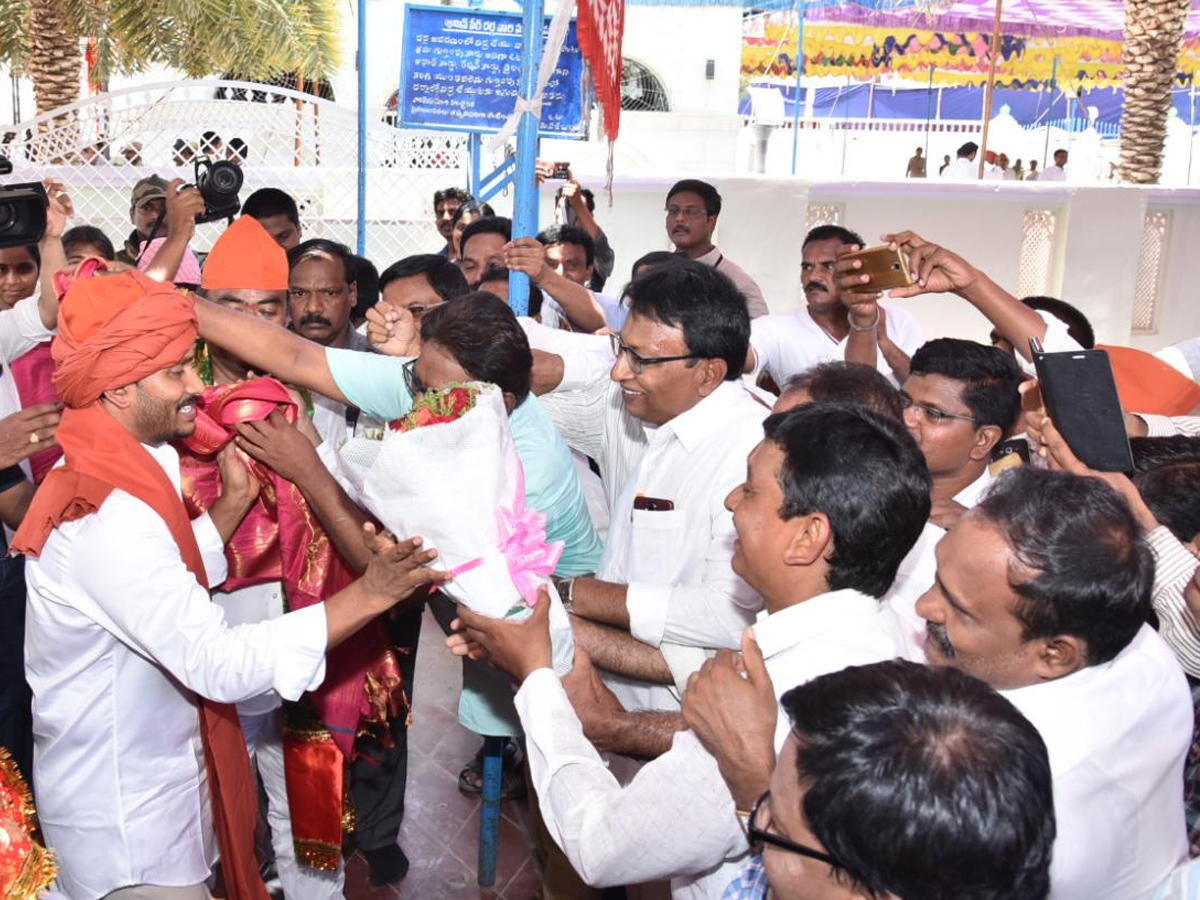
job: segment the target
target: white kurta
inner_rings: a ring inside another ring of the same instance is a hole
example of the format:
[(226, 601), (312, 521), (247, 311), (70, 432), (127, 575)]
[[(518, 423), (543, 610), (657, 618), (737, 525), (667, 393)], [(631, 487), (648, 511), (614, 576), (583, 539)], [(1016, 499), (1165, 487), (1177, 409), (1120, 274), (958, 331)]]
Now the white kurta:
[(1181, 772), (1192, 738), (1193, 712), (1190, 689), (1174, 654), (1148, 624), (1143, 626), (1128, 647), (1109, 663), (1088, 667), (1065, 678), (1003, 693), (1037, 728), (1047, 746), (1052, 772), (1057, 831), (1051, 870), (1051, 900), (1128, 900), (1153, 888), (1188, 856)]
[[(234, 704), (272, 689), (289, 700), (321, 685), (328, 629), (322, 604), (268, 622), (228, 627), (222, 611), (188, 570), (164, 520), (145, 503), (122, 491), (113, 491), (96, 513), (62, 525), (49, 536), (38, 559), (27, 561), (28, 606), (25, 651), (27, 677), (34, 694), (35, 786), (41, 823), (48, 845), (58, 853), (61, 889), (74, 900), (93, 900), (121, 887), (139, 884), (177, 886), (201, 883), (216, 857), (196, 695)], [(211, 584), (226, 577), (222, 540), (207, 514), (192, 523)], [(179, 489), (179, 457), (170, 446), (146, 447)]]
[[(631, 783), (623, 788), (585, 737), (563, 689), (549, 668), (531, 674), (517, 694), (516, 703), (527, 738), (528, 756), (541, 812), (548, 830), (586, 882), (598, 887), (672, 878), (672, 896), (692, 900), (719, 900), (748, 849), (733, 799), (713, 757), (690, 730), (678, 733), (669, 752), (643, 766)], [(893, 613), (874, 599), (850, 589), (821, 595), (765, 617), (753, 627), (778, 699), (789, 689), (824, 674), (905, 656), (900, 626)], [(790, 729), (782, 708), (774, 742), (779, 751)]]
[[(848, 337), (836, 342), (810, 315), (805, 307), (797, 310), (765, 316), (753, 321), (751, 327), (751, 345), (756, 358), (754, 375), (765, 370), (782, 389), (790, 378), (817, 364), (845, 358)], [(897, 346), (910, 356), (925, 342), (915, 318), (904, 309), (884, 303), (886, 333)], [(877, 358), (877, 369), (895, 382), (896, 378), (880, 352)]]

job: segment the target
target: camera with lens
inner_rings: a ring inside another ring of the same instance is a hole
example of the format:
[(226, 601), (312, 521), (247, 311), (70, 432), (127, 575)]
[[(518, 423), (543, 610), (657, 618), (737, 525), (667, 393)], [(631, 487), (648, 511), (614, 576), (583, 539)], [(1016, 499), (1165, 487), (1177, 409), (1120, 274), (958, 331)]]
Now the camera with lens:
[(206, 157), (199, 157), (194, 161), (195, 186), (205, 200), (205, 211), (196, 218), (198, 225), (236, 216), (240, 208), (239, 192), (243, 184), (243, 173), (239, 166), (229, 161), (213, 161)]
[[(41, 183), (33, 182), (0, 186), (0, 249), (25, 246), (37, 244), (43, 237), (47, 221), (48, 198), (44, 187)], [(0, 176), (12, 173), (12, 163), (5, 157), (0, 157)]]

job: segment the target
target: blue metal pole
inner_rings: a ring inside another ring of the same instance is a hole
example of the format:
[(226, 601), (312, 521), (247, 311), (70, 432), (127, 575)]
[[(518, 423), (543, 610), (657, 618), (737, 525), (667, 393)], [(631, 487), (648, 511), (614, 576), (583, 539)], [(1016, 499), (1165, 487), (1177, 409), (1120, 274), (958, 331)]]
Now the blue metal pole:
[[(537, 234), (538, 208), (538, 193), (535, 181), (535, 172), (539, 138), (538, 133), (539, 119), (530, 112), (524, 112), (518, 125), (513, 226), (513, 238), (531, 236)], [(521, 97), (527, 100), (533, 97), (536, 91), (537, 72), (542, 50), (542, 34), (544, 26), (543, 0), (524, 0), (522, 22)], [(513, 271), (510, 275), (510, 305), (517, 316), (525, 316), (528, 311), (529, 282), (527, 274)]]
[(358, 0), (358, 47), (357, 51), (358, 85), (357, 184), (357, 253), (361, 256), (365, 256), (366, 246), (367, 124), (366, 12), (368, 0)]
[(793, 141), (791, 171), (792, 176), (796, 175), (798, 160), (799, 126), (802, 82), (805, 57), (804, 56), (804, 29), (807, 0), (800, 0), (797, 4), (798, 18), (798, 44), (796, 58), (796, 85), (793, 121)]
[(480, 133), (473, 132), (468, 135), (468, 143), (470, 162), (469, 191), (476, 199), (480, 199), (481, 183), (481, 171), (482, 139)]

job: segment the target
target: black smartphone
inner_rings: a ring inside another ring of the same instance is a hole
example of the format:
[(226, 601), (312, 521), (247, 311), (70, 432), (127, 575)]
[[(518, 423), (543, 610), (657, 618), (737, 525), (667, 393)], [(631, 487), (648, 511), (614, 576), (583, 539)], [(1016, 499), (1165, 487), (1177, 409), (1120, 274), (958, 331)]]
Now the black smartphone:
[(1108, 354), (1099, 349), (1045, 353), (1037, 340), (1031, 340), (1031, 351), (1047, 413), (1073, 452), (1085, 464), (1096, 471), (1131, 472), (1134, 467), (1123, 410)]
[(1023, 436), (1003, 441), (996, 446), (992, 452), (989, 469), (993, 476), (997, 476), (1008, 469), (1028, 465), (1030, 460), (1029, 444)]

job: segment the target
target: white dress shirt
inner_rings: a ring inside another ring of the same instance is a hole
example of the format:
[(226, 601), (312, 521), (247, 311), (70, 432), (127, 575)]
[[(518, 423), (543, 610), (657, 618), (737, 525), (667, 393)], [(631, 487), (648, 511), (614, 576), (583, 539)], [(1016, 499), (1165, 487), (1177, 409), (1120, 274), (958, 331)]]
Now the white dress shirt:
[(978, 180), (979, 176), (978, 162), (964, 157), (958, 157), (943, 171), (941, 178), (949, 180)]
[[(921, 596), (932, 587), (936, 579), (936, 547), (948, 531), (932, 522), (926, 522), (918, 540), (902, 561), (892, 586), (884, 598), (886, 604), (893, 609), (904, 626), (908, 650), (918, 659), (923, 659), (923, 649), (926, 633), (926, 621), (917, 614), (915, 607)], [(968, 510), (976, 506), (995, 478), (986, 467), (980, 477), (961, 490), (953, 499)]]
[(695, 259), (695, 261), (710, 266), (728, 277), (744, 296), (749, 314), (752, 319), (767, 315), (769, 310), (760, 287), (748, 273), (715, 247), (706, 254)]
[[(747, 455), (763, 438), (761, 423), (770, 412), (737, 382), (725, 382), (695, 406), (649, 433), (648, 448), (616, 504), (609, 537), (597, 574), (600, 579), (629, 585), (627, 601), (632, 636), (655, 647), (664, 640), (695, 646), (737, 648), (743, 631), (761, 607), (761, 598), (730, 569), (735, 535), (732, 516), (723, 503), (731, 490), (745, 480)], [(637, 495), (672, 501), (675, 509), (655, 511), (633, 509)]]
[[(352, 480), (344, 470), (339, 451), (346, 441), (357, 436), (368, 436), (373, 430), (378, 431), (381, 438), (386, 423), (366, 413), (319, 393), (311, 392), (312, 405), (311, 422), (322, 442), (317, 448), (318, 457), (351, 498), (361, 505), (359, 493)], [(374, 352), (366, 335), (359, 330), (351, 329), (344, 349), (366, 352)]]
[(1063, 182), (1067, 180), (1065, 168), (1054, 165), (1048, 167), (1042, 171), (1039, 180), (1043, 182)]
[[(526, 735), (531, 775), (546, 828), (588, 885), (609, 886), (671, 878), (674, 898), (719, 899), (748, 850), (733, 798), (720, 773), (717, 762), (691, 731), (678, 732), (668, 753), (644, 765), (629, 785), (622, 787), (587, 740), (560, 682), (547, 668), (530, 675), (516, 696), (516, 704)], [(896, 617), (877, 600), (850, 589), (824, 594), (765, 617), (753, 627), (778, 699), (789, 689), (824, 674), (904, 656), (903, 640)], [(782, 708), (776, 734), (776, 751), (782, 747), (790, 728)]]
[[(810, 316), (806, 307), (787, 312), (774, 314), (754, 320), (751, 325), (751, 345), (756, 358), (754, 376), (765, 370), (782, 388), (790, 378), (819, 363), (844, 359), (849, 337), (838, 342)], [(901, 308), (885, 304), (886, 317), (885, 324), (887, 334), (898, 347), (910, 356), (925, 342), (915, 317)], [(898, 380), (879, 352), (877, 368), (894, 382)]]
[(1047, 745), (1052, 773), (1057, 832), (1051, 869), (1051, 900), (1128, 900), (1153, 888), (1187, 857), (1182, 780), (1183, 766), (1192, 738), (1193, 712), (1190, 690), (1172, 651), (1150, 627), (1144, 624), (1129, 646), (1108, 664), (1088, 667), (1065, 678), (1003, 693), (1036, 727)]
[[(91, 515), (63, 524), (49, 536), (38, 559), (27, 560), (28, 603), (25, 648), (26, 674), (34, 695), (35, 782), (41, 827), (60, 864), (59, 888), (74, 900), (91, 900), (132, 884), (183, 886), (205, 881), (216, 855), (196, 695), (234, 704), (272, 689), (292, 700), (323, 681), (327, 630), (324, 606), (319, 604), (268, 622), (229, 628), (222, 612), (188, 570), (164, 520), (143, 502), (118, 489)], [(206, 514), (192, 522), (210, 582), (223, 581), (226, 570), (222, 540)], [(146, 447), (179, 490), (179, 462), (173, 447)]]

